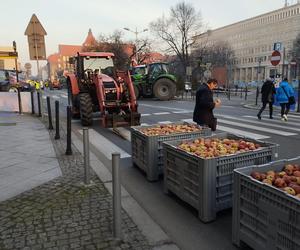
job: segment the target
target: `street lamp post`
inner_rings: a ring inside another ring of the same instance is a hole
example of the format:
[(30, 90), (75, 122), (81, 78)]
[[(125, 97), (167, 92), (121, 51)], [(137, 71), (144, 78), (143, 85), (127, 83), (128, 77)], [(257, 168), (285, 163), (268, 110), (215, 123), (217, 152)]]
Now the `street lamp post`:
[(255, 104), (257, 107), (258, 102), (259, 90), (258, 82), (259, 84), (259, 78), (261, 71), (260, 71), (262, 59), (263, 58), (259, 57), (258, 60), (257, 76), (257, 82), (256, 95), (256, 99)]
[[(132, 30), (126, 27), (122, 28), (127, 31), (131, 32), (135, 34), (135, 43), (136, 49), (137, 51), (138, 39), (138, 34), (148, 31), (148, 29), (145, 29), (138, 31), (136, 26), (135, 31)], [(137, 62), (138, 60), (138, 56), (136, 51), (135, 55)]]

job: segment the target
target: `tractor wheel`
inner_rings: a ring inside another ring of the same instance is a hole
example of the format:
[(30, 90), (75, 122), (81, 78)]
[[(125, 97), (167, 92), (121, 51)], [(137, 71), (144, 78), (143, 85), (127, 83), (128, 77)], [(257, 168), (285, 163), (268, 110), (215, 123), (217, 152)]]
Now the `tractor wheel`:
[(141, 98), (140, 97), (140, 92), (139, 88), (135, 85), (134, 86), (134, 90), (136, 98), (137, 99)]
[(164, 101), (167, 100), (173, 99), (176, 93), (176, 86), (174, 82), (166, 78), (162, 78), (158, 80), (157, 80), (153, 88), (154, 96), (159, 99)]
[(83, 126), (88, 126), (92, 125), (92, 117), (93, 113), (92, 100), (89, 94), (87, 93), (81, 93), (79, 99), (80, 97), (80, 112), (81, 122)]

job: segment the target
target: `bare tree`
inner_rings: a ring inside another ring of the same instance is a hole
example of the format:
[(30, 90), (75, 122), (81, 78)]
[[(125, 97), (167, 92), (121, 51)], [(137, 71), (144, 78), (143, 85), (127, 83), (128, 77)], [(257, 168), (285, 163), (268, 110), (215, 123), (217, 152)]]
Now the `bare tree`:
[(195, 10), (192, 4), (181, 2), (170, 8), (170, 17), (166, 18), (163, 16), (150, 24), (150, 28), (158, 37), (164, 41), (168, 48), (167, 51), (174, 53), (178, 56), (179, 60), (183, 67), (185, 75), (186, 73), (186, 68), (190, 63), (189, 51), (190, 47), (194, 42), (193, 36), (197, 33), (199, 33), (202, 27), (201, 14)]
[(147, 38), (141, 40), (135, 41), (135, 45), (133, 49), (132, 53), (130, 56), (131, 61), (135, 60), (137, 64), (143, 64), (151, 55), (151, 43), (149, 39)]

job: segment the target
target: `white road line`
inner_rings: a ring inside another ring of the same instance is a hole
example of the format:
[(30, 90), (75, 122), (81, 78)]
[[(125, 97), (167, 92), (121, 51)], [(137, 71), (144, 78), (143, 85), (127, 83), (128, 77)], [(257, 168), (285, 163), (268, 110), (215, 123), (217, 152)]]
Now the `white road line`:
[(172, 114), (169, 112), (160, 112), (156, 113), (153, 113), (153, 115), (163, 115)]
[(68, 96), (64, 94), (61, 94), (61, 97), (66, 98), (68, 98)]
[(182, 111), (173, 111), (171, 112), (175, 114), (179, 114), (190, 113), (194, 111), (184, 110)]
[(55, 95), (53, 95), (52, 98), (55, 99), (59, 99), (61, 98)]
[(141, 126), (149, 126), (149, 124), (147, 123), (141, 123)]
[(46, 95), (45, 97), (43, 94), (42, 99), (46, 99)]
[(237, 126), (237, 127), (241, 127), (251, 129), (265, 132), (279, 135), (284, 136), (291, 136), (298, 135), (295, 133), (285, 132), (281, 130), (277, 130), (273, 129), (260, 127), (246, 124), (241, 123), (237, 122), (230, 121), (218, 118), (218, 123), (220, 123)]
[(149, 116), (152, 114), (141, 114), (142, 117)]
[[(89, 129), (89, 135), (90, 143), (94, 146), (101, 152), (109, 159), (111, 160), (112, 158), (112, 153), (114, 152), (118, 152), (121, 154), (121, 158), (127, 158), (131, 156), (131, 155), (126, 152), (115, 144), (110, 141), (100, 134), (93, 129)], [(82, 130), (79, 130), (79, 134), (83, 134)]]
[(194, 119), (181, 119), (181, 121), (189, 123), (196, 123), (192, 120)]
[(300, 132), (300, 129), (298, 128), (292, 128), (294, 127), (280, 125), (274, 124), (270, 122), (269, 123), (258, 120), (255, 121), (247, 119), (240, 118), (226, 115), (218, 115), (224, 118), (231, 119), (247, 123), (250, 123), (255, 124), (268, 126), (285, 130), (290, 130)]
[[(270, 123), (271, 124), (275, 123), (283, 125), (285, 124), (289, 125), (285, 128), (288, 128), (288, 126), (293, 126), (300, 127), (300, 123), (296, 123), (300, 121), (295, 118), (292, 118), (288, 117), (288, 121), (287, 122), (281, 121), (282, 120), (278, 117), (275, 118), (271, 120), (268, 115), (264, 115), (261, 117), (266, 118), (265, 120), (263, 119), (262, 121), (266, 121)], [(254, 120), (258, 120), (257, 116), (244, 116), (242, 117), (249, 118)]]
[(162, 124), (171, 124), (175, 122), (167, 121), (160, 121), (157, 123)]
[(160, 106), (145, 104), (139, 104), (139, 106), (149, 107), (154, 108), (158, 108), (168, 110), (180, 111), (184, 111), (186, 109), (174, 108), (164, 106)]
[(223, 131), (234, 134), (242, 135), (243, 136), (257, 140), (263, 139), (270, 138), (269, 136), (261, 135), (262, 134), (253, 133), (237, 129), (224, 126), (220, 125), (217, 125), (217, 129)]

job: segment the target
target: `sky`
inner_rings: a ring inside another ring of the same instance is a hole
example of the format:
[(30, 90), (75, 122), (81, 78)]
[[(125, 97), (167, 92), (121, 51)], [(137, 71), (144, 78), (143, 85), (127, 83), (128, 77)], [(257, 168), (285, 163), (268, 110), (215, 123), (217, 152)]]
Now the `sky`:
[[(182, 0), (171, 0), (1, 0), (1, 10), (0, 21), (1, 25), (0, 34), (0, 46), (10, 46), (15, 39), (19, 54), (19, 59), (22, 65), (29, 61), (33, 66), (33, 71), (35, 71), (35, 62), (29, 60), (29, 53), (28, 49), (27, 38), (24, 33), (32, 14), (35, 13), (47, 32), (45, 39), (47, 56), (58, 51), (58, 44), (68, 44), (81, 45), (86, 37), (89, 27), (96, 38), (101, 34), (109, 34), (118, 29), (124, 31), (124, 40), (134, 40), (135, 35), (122, 29), (125, 27), (140, 31), (148, 27), (149, 23), (155, 20), (163, 15), (167, 17), (172, 6)], [(285, 0), (190, 0), (185, 2), (192, 4), (196, 10), (200, 12), (204, 23), (205, 23), (212, 29), (220, 27), (274, 10), (284, 6)], [(152, 33), (148, 31), (140, 34), (139, 37), (151, 37)], [(298, 2), (295, 0), (288, 0), (290, 4)]]

